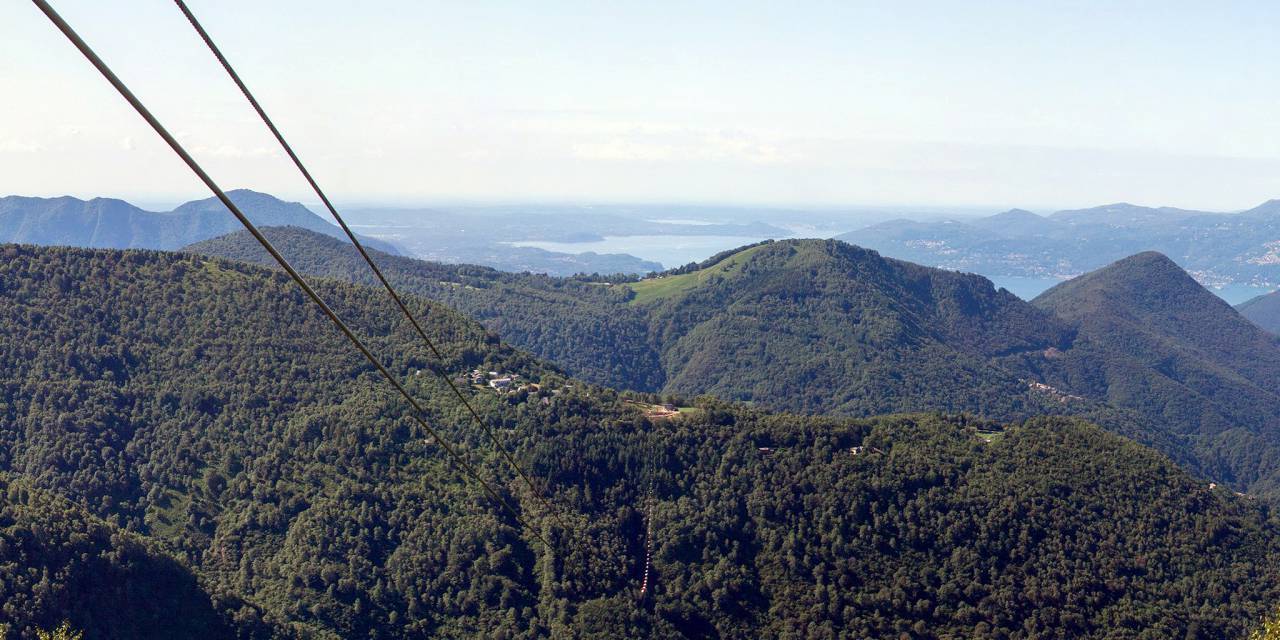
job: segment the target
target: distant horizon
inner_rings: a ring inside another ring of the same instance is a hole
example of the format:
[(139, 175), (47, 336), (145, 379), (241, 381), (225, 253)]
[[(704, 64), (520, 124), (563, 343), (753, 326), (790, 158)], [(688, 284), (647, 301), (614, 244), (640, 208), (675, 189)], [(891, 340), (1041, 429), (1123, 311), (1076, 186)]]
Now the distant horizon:
[[(416, 200), (364, 198), (340, 199), (329, 193), (338, 209), (386, 210), (390, 211), (440, 208), (473, 209), (526, 206), (530, 207), (673, 208), (718, 208), (775, 212), (791, 211), (829, 214), (886, 213), (977, 216), (992, 215), (1018, 209), (1044, 216), (1061, 211), (1096, 208), (1123, 204), (1154, 209), (1167, 208), (1222, 214), (1240, 213), (1280, 198), (1279, 194), (1242, 207), (1205, 207), (1171, 203), (1153, 204), (1124, 200), (1067, 205), (1007, 205), (868, 203), (752, 203), (728, 201), (660, 200), (629, 200), (607, 201), (565, 198), (489, 199), (450, 197)], [(207, 192), (193, 196), (176, 196), (97, 194), (66, 192), (50, 192), (46, 194), (15, 192), (0, 192), (0, 197), (13, 196), (51, 199), (62, 197), (70, 197), (86, 201), (98, 198), (121, 200), (145, 210), (154, 212), (171, 210), (184, 203), (212, 198), (212, 194)], [(225, 187), (225, 191), (248, 190), (269, 195), (282, 201), (299, 203), (318, 213), (325, 213), (323, 205), (310, 191), (309, 197), (278, 193), (258, 188), (236, 186)]]

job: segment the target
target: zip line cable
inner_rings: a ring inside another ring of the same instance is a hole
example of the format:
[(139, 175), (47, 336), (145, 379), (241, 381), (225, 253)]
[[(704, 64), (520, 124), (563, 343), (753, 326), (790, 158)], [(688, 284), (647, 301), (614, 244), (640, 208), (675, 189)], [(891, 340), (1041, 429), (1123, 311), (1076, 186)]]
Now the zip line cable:
[(394, 376), (373, 354), (366, 345), (290, 264), (196, 161), (132, 92), (126, 85), (46, 0), (31, 0), (168, 145), (282, 267), (290, 277), (325, 314), (348, 339), (416, 411), (412, 416), (442, 447), (469, 476), (481, 485), (488, 496), (511, 513), (517, 523), (526, 529), (548, 548), (552, 545), (481, 477), (473, 466), (425, 421), (426, 411)]
[[(443, 364), (444, 359), (440, 351), (361, 243), (279, 130), (208, 33), (183, 0), (174, 0), (177, 6), (253, 108), (257, 114), (358, 251), (365, 262), (435, 357)], [(496, 434), (481, 417), (471, 403), (444, 371), (440, 370), (436, 373), (445, 381), (498, 451), (562, 528), (569, 530), (558, 512), (508, 451)]]

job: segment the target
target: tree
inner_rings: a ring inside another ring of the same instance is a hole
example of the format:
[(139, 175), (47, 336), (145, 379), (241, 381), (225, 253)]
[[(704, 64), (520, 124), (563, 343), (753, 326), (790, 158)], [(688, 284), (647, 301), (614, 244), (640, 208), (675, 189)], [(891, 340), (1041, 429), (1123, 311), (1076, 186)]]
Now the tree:
[(1280, 640), (1280, 611), (1277, 611), (1262, 622), (1263, 623), (1250, 634), (1249, 640)]

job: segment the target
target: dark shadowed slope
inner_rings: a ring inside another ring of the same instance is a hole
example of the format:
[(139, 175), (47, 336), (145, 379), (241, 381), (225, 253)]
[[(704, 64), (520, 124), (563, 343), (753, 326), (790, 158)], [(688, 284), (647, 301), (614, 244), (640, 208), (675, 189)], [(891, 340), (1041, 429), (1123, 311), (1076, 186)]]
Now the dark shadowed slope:
[(1272, 292), (1251, 299), (1235, 307), (1239, 313), (1260, 327), (1274, 334), (1280, 335), (1280, 293)]
[(51, 630), (65, 620), (91, 638), (124, 639), (155, 639), (213, 637), (265, 637), (273, 632), (249, 607), (233, 622), (239, 601), (226, 593), (215, 597), (200, 585), (195, 574), (155, 544), (91, 515), (75, 503), (35, 486), (30, 480), (0, 472), (0, 600), (3, 604), (0, 621), (9, 638), (35, 638), (35, 629)]
[(1275, 492), (1280, 473), (1280, 339), (1256, 327), (1161, 254), (1147, 251), (1055, 287), (1035, 300), (1036, 305), (1074, 324), (1080, 336), (1047, 375), (1063, 387), (1139, 411), (1190, 437), (1207, 472), (1255, 492)]
[[(9, 242), (99, 248), (177, 249), (191, 243), (240, 230), (241, 226), (219, 201), (213, 198), (188, 202), (169, 212), (149, 212), (120, 200), (97, 198), (87, 201), (69, 197), (43, 198), (10, 196), (0, 198), (0, 242)], [(296, 202), (285, 202), (266, 194), (240, 189), (227, 193), (257, 225), (293, 225), (335, 237), (342, 235), (340, 229)], [(366, 239), (369, 245), (386, 251), (397, 252), (393, 246), (380, 240)]]

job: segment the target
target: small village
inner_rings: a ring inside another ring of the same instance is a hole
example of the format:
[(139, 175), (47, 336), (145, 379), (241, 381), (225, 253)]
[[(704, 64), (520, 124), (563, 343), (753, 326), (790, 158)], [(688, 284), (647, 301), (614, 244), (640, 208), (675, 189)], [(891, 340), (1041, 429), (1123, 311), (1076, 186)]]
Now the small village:
[(1030, 390), (1046, 395), (1053, 399), (1065, 404), (1071, 401), (1081, 401), (1085, 400), (1083, 397), (1066, 393), (1059, 390), (1052, 386), (1035, 381), (1023, 380), (1028, 386)]
[(551, 396), (542, 395), (541, 404), (546, 405), (550, 404), (552, 396), (558, 396), (566, 390), (572, 389), (572, 384), (563, 384), (556, 388), (547, 389), (545, 385), (525, 380), (520, 374), (475, 368), (465, 375), (454, 380), (460, 385), (468, 385), (477, 390), (490, 390), (500, 395), (516, 394), (522, 392), (537, 394), (546, 390), (550, 391)]

